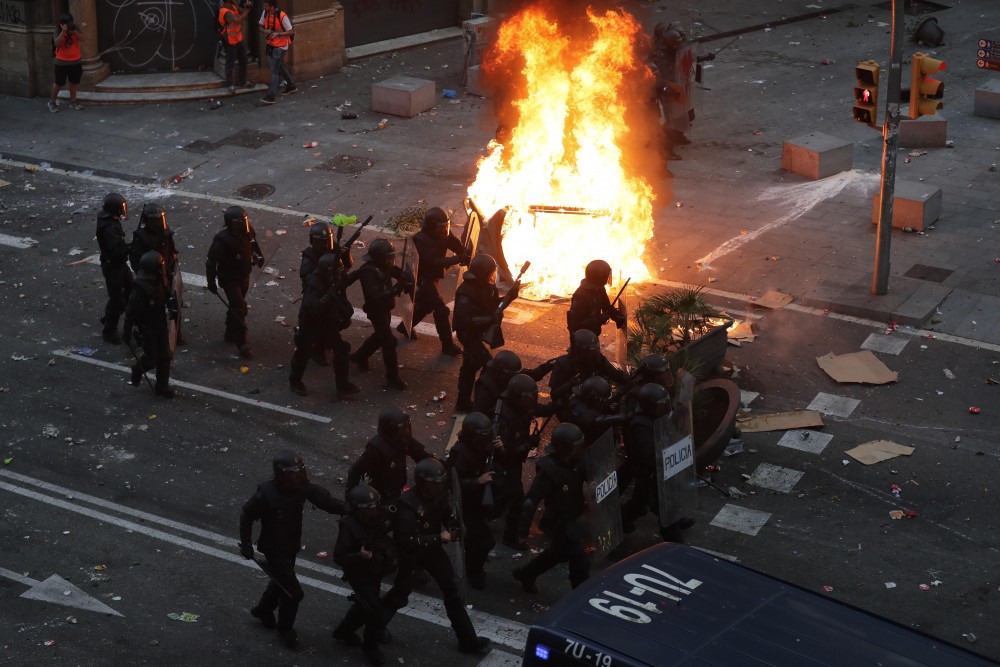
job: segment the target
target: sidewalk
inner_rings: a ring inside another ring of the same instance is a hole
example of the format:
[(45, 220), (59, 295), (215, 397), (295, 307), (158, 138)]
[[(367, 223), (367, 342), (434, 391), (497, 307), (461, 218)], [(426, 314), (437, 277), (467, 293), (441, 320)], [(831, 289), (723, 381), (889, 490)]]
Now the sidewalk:
[[(856, 61), (871, 58), (883, 63), (883, 80), (888, 79), (888, 13), (874, 2), (764, 29), (766, 21), (817, 13), (815, 7), (768, 0), (745, 15), (732, 14), (724, 0), (643, 5), (646, 25), (679, 17), (695, 38), (753, 27), (706, 68), (704, 98), (681, 161), (671, 163), (675, 202), (659, 202), (655, 242), (648, 259), (660, 278), (756, 296), (775, 288), (795, 295), (798, 303), (887, 322), (893, 321), (1000, 344), (1000, 232), (997, 228), (1000, 173), (989, 169), (998, 159), (995, 120), (972, 116), (973, 91), (991, 77), (975, 67), (975, 39), (991, 0), (972, 1), (937, 13), (947, 41), (933, 53), (949, 65), (941, 77), (946, 83), (945, 110), (952, 148), (932, 148), (900, 151), (896, 178), (924, 182), (943, 190), (943, 213), (936, 226), (922, 235), (893, 231), (889, 295), (871, 296), (876, 231), (871, 222), (872, 194), (878, 190), (881, 134), (851, 119), (853, 72)], [(271, 185), (275, 192), (257, 202), (273, 209), (328, 215), (335, 210), (374, 216), (380, 222), (410, 206), (440, 206), (458, 210), (493, 129), (489, 101), (460, 93), (463, 41), (457, 39), (361, 60), (331, 77), (299, 83), (299, 91), (266, 108), (253, 96), (223, 97), (221, 108), (212, 111), (206, 101), (127, 107), (89, 107), (80, 112), (47, 113), (44, 99), (0, 98), (6, 126), (0, 150), (3, 158), (56, 165), (162, 186), (190, 169), (191, 176), (169, 187), (231, 200), (245, 186)], [(817, 130), (854, 142), (854, 170), (814, 182), (780, 170), (783, 141)], [(435, 80), (439, 98), (435, 109), (411, 119), (388, 117), (385, 129), (376, 129), (383, 117), (370, 111), (371, 84), (399, 74)], [(908, 87), (909, 55), (925, 48), (905, 42), (903, 78)], [(723, 46), (729, 39), (701, 43), (703, 53)], [(440, 96), (443, 89), (458, 90), (455, 101)], [(355, 120), (340, 119), (342, 110), (358, 114)]]

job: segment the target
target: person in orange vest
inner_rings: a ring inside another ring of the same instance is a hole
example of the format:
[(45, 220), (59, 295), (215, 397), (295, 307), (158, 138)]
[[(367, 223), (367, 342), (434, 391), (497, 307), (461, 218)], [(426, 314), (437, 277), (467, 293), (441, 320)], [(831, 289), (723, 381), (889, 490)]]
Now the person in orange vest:
[(48, 104), (49, 111), (55, 113), (59, 111), (57, 97), (61, 88), (69, 82), (70, 100), (69, 108), (76, 110), (82, 110), (83, 106), (77, 102), (77, 90), (82, 77), (82, 57), (80, 45), (84, 38), (77, 27), (71, 14), (65, 13), (59, 17), (59, 27), (55, 30), (53, 40), (53, 54), (55, 58), (54, 72), (55, 76)]
[(286, 12), (282, 11), (279, 6), (279, 0), (264, 0), (264, 10), (258, 24), (263, 27), (267, 38), (267, 51), (270, 56), (270, 82), (267, 95), (260, 101), (266, 104), (274, 104), (279, 80), (283, 77), (286, 82), (286, 87), (282, 94), (286, 95), (294, 92), (297, 88), (293, 80), (292, 75), (285, 62), (285, 56), (294, 36), (294, 30), (291, 22)]
[(238, 62), (238, 73), (239, 87), (254, 88), (253, 84), (247, 81), (247, 51), (243, 33), (243, 23), (250, 10), (250, 3), (246, 3), (244, 8), (240, 9), (234, 0), (223, 0), (218, 19), (223, 45), (225, 49), (225, 83), (230, 93), (236, 93), (233, 78), (233, 71)]

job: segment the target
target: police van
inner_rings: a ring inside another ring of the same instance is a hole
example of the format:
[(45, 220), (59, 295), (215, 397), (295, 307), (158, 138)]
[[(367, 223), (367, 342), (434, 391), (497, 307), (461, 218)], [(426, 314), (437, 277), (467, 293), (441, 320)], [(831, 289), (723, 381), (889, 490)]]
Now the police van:
[(668, 667), (678, 665), (694, 667), (816, 667), (903, 666), (968, 667), (1000, 664), (914, 630), (685, 545), (668, 543), (652, 547), (616, 564), (577, 588), (538, 619), (529, 632), (522, 667)]

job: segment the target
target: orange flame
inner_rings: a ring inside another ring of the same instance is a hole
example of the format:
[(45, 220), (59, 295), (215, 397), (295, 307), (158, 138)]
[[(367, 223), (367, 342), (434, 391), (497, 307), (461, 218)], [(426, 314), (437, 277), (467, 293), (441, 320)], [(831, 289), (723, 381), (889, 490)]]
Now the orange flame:
[[(528, 7), (501, 25), (487, 66), (489, 75), (507, 77), (495, 102), (503, 126), (503, 110), (510, 110), (509, 133), (498, 132), (498, 139), (491, 142), (468, 194), (486, 215), (505, 207), (508, 211), (502, 232), (504, 254), (512, 271), (529, 259), (532, 267), (520, 294), (532, 298), (569, 295), (577, 288), (587, 262), (599, 258), (608, 261), (614, 269), (638, 282), (651, 277), (642, 257), (646, 243), (653, 235), (653, 187), (637, 164), (643, 160), (634, 132), (652, 127), (646, 102), (652, 74), (637, 53), (644, 37), (634, 16), (616, 10), (599, 14), (588, 7), (585, 18), (562, 24), (542, 7)], [(575, 213), (551, 211), (570, 207)], [(652, 136), (642, 137), (648, 149)]]

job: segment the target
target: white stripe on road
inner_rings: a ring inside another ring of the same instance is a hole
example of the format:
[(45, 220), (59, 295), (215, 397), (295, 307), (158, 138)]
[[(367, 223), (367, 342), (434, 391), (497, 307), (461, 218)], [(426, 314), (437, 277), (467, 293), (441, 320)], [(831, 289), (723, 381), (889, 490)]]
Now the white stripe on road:
[[(331, 418), (301, 411), (275, 404), (253, 399), (207, 387), (177, 380), (171, 377), (171, 384), (197, 392), (214, 396), (256, 407), (327, 424), (331, 422)], [(55, 350), (53, 354), (72, 360), (87, 363), (108, 369), (123, 372), (131, 372), (131, 368), (84, 356), (65, 350)]]
[(31, 248), (39, 243), (36, 240), (25, 237), (16, 237), (4, 234), (0, 234), (0, 244), (16, 248), (23, 249)]
[[(182, 271), (181, 273), (182, 281), (185, 286), (207, 287), (207, 279), (203, 276)], [(85, 263), (96, 265), (100, 265), (99, 255), (91, 255)]]
[[(89, 502), (96, 499), (103, 508), (148, 522), (168, 525), (182, 531), (196, 534), (217, 543), (231, 545), (235, 550), (236, 538), (212, 533), (107, 501), (77, 493), (73, 490), (0, 469), (0, 477), (16, 480), (61, 494), (67, 499), (56, 498), (0, 480), (0, 489), (68, 511), (83, 515), (99, 521), (255, 570), (254, 564), (231, 551), (225, 551), (190, 540), (138, 523), (106, 514), (71, 501)], [(498, 644), (518, 650), (522, 650), (526, 642), (528, 628), (523, 624), (477, 610), (470, 610), (470, 614), (479, 634)], [(400, 610), (400, 614), (426, 621), (448, 629), (451, 625), (441, 600), (412, 592), (409, 606)], [(351, 593), (351, 589), (310, 577), (300, 576), (299, 580), (302, 584), (343, 597)], [(338, 580), (343, 574), (339, 570), (302, 560), (297, 563), (297, 567), (314, 571)]]

